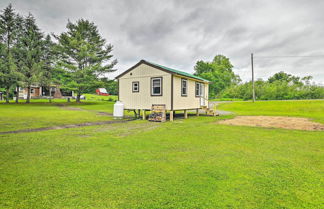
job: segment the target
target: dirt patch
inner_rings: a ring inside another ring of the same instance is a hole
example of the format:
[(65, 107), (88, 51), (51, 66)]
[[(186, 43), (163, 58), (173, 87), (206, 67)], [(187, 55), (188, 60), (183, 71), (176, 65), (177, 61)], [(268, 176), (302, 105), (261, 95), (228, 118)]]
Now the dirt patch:
[(112, 113), (102, 112), (97, 112), (97, 115), (106, 116), (113, 116), (113, 114)]
[(306, 118), (291, 117), (275, 116), (237, 116), (236, 118), (221, 121), (217, 123), (230, 125), (251, 126), (264, 127), (281, 128), (286, 129), (307, 130), (324, 130), (324, 125), (319, 123), (314, 122)]

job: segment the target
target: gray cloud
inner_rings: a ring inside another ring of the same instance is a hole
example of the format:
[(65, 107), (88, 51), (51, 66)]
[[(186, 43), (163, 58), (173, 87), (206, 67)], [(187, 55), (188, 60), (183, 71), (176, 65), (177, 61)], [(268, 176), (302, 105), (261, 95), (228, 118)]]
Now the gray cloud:
[(217, 54), (224, 54), (230, 58), (235, 68), (235, 72), (239, 74), (243, 80), (250, 80), (250, 55), (252, 51), (255, 55), (256, 78), (265, 78), (276, 72), (283, 70), (301, 76), (312, 75), (315, 81), (324, 83), (324, 57), (312, 58), (284, 58), (262, 59), (257, 56), (304, 55), (324, 55), (324, 29), (323, 25), (324, 15), (324, 0), (285, 0), (261, 1), (251, 0), (241, 1), (237, 0), (229, 1), (209, 1), (205, 0), (175, 1), (139, 0), (140, 1), (112, 0), (107, 1), (103, 0), (90, 1), (66, 0), (49, 1), (41, 0), (1, 0), (0, 8), (4, 8), (11, 2), (16, 10), (20, 13), (26, 15), (30, 12), (35, 16), (40, 27), (47, 33), (53, 32), (58, 33), (64, 31), (68, 19), (74, 21), (80, 18), (85, 18), (95, 22), (98, 26), (101, 33), (108, 41), (114, 45), (114, 56), (118, 59), (117, 72), (108, 76), (112, 77), (133, 65), (141, 59), (145, 59), (189, 72), (193, 72), (193, 68), (197, 60), (211, 60)]

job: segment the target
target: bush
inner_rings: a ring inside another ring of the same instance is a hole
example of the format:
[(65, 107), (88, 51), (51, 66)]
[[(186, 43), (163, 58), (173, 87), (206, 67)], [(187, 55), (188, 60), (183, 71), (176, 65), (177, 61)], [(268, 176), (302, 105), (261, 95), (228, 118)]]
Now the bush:
[[(296, 84), (290, 83), (285, 81), (281, 81), (269, 82), (258, 80), (255, 84), (255, 92), (257, 100), (278, 100), (301, 99), (324, 99), (324, 87), (313, 84), (314, 85)], [(239, 99), (248, 100), (252, 99), (252, 82), (247, 82), (242, 84), (232, 86), (226, 89), (219, 94), (218, 98), (235, 98)]]

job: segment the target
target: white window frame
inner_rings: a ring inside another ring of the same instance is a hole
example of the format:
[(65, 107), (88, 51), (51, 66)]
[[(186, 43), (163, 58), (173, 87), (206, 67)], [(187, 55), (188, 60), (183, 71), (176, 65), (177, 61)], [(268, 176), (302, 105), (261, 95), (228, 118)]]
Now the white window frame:
[[(202, 97), (203, 96), (202, 93), (202, 86), (200, 82), (196, 82), (195, 85), (195, 96), (198, 97)], [(198, 89), (198, 93), (197, 95), (197, 91)]]
[[(139, 81), (136, 81), (132, 82), (132, 92), (135, 93), (139, 92)], [(137, 84), (137, 89), (134, 88), (136, 88), (135, 84)]]
[[(181, 82), (181, 96), (187, 96), (188, 94), (188, 80), (187, 79), (183, 79), (182, 77)], [(185, 93), (182, 91), (185, 90)], [(184, 85), (185, 82), (185, 87)]]
[[(151, 79), (151, 96), (162, 96), (162, 85), (163, 81), (162, 77), (154, 77), (152, 78)], [(155, 80), (159, 80), (160, 81), (160, 85), (159, 86), (155, 86), (153, 85)], [(160, 87), (160, 92), (158, 93), (154, 93), (154, 88), (156, 87)]]

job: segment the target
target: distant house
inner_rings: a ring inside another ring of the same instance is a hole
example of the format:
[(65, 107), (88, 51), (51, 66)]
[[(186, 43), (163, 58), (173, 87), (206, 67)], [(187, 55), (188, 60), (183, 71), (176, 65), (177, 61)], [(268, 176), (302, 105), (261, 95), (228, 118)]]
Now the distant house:
[(96, 91), (97, 95), (108, 96), (109, 96), (109, 95), (106, 89), (104, 88), (100, 88), (96, 89)]
[[(68, 97), (72, 97), (74, 96), (74, 92), (72, 91), (65, 91), (61, 89), (55, 89), (57, 88), (56, 86), (52, 86), (51, 88), (34, 85), (30, 87), (30, 94), (32, 99), (47, 98), (51, 95), (51, 98), (52, 97), (61, 98)], [(19, 87), (18, 92), (19, 90), (19, 98), (22, 99), (27, 99), (28, 89), (29, 88), (25, 88)], [(51, 90), (51, 94), (50, 93)]]
[(173, 120), (174, 111), (180, 110), (184, 111), (185, 119), (187, 116), (187, 110), (196, 110), (199, 115), (199, 109), (208, 109), (208, 93), (209, 81), (203, 78), (184, 72), (167, 67), (143, 60), (142, 60), (135, 65), (118, 76), (117, 75), (119, 93), (118, 98), (124, 105), (125, 109), (130, 110), (141, 110), (145, 113), (146, 110), (151, 110), (153, 104), (165, 105), (167, 111), (170, 111), (170, 120)]

